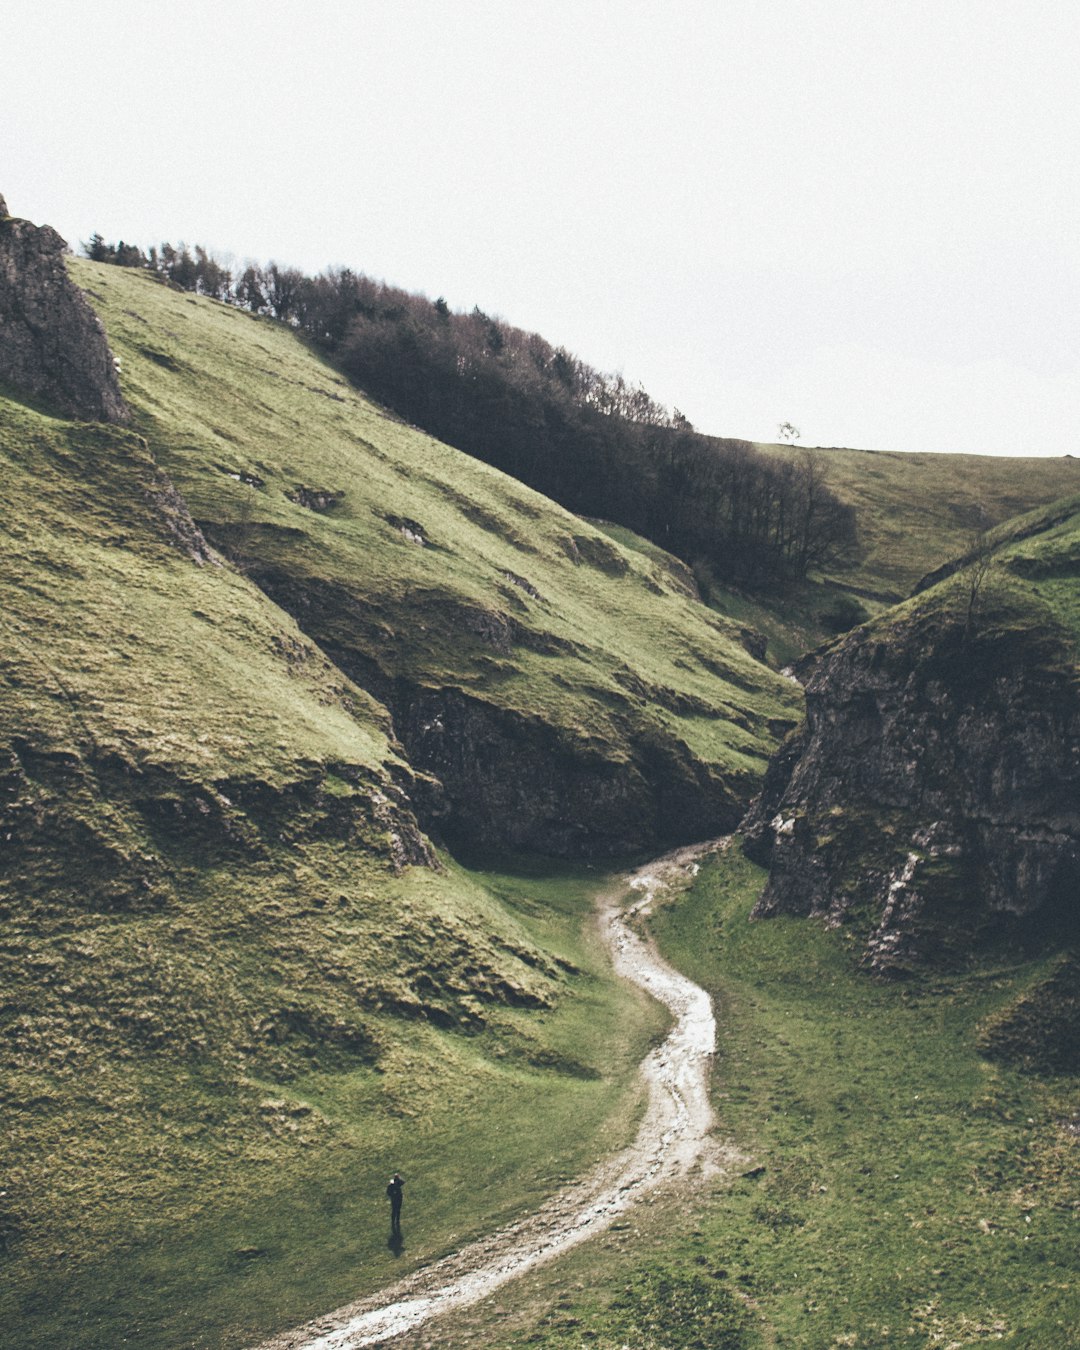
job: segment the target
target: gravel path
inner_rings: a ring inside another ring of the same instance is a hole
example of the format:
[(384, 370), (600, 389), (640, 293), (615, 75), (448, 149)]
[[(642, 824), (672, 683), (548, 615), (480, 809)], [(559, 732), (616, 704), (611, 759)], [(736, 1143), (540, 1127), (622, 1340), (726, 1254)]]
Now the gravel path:
[(535, 1214), (475, 1242), (383, 1290), (265, 1343), (258, 1350), (353, 1350), (411, 1332), (438, 1315), (480, 1301), (502, 1285), (605, 1230), (623, 1213), (657, 1188), (672, 1186), (696, 1168), (712, 1169), (718, 1165), (710, 1139), (713, 1117), (708, 1095), (708, 1078), (716, 1031), (710, 996), (663, 961), (650, 941), (635, 931), (634, 920), (647, 914), (660, 892), (683, 883), (697, 871), (699, 858), (721, 847), (719, 840), (675, 850), (629, 876), (628, 888), (638, 898), (626, 905), (626, 891), (601, 899), (599, 919), (617, 973), (643, 988), (670, 1009), (676, 1021), (668, 1036), (640, 1065), (649, 1089), (648, 1106), (636, 1139), (627, 1149), (598, 1165), (590, 1173), (554, 1195)]

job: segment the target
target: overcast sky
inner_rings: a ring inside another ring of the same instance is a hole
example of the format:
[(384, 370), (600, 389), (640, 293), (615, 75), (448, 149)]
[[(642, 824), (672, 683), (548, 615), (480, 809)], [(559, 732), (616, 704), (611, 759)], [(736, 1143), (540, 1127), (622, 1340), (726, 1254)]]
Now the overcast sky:
[(622, 372), (708, 432), (770, 441), (789, 419), (807, 444), (1040, 455), (1080, 452), (1075, 413), (1080, 403), (1080, 5), (1072, 0), (468, 0), (200, 0), (149, 5), (143, 0), (4, 0), (0, 31), (0, 189), (14, 214), (53, 225), (75, 246), (94, 231), (147, 246), (164, 239), (206, 243), (219, 253), (316, 269), (339, 263), (539, 332), (604, 370)]

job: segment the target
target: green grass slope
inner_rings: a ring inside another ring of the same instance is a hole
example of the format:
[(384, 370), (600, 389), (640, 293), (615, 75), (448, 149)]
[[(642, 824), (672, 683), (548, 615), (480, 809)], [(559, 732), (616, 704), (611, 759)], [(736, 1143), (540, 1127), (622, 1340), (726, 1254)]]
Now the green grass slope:
[(710, 601), (725, 616), (755, 628), (769, 640), (769, 660), (777, 665), (796, 661), (804, 653), (908, 596), (922, 578), (964, 553), (980, 523), (991, 528), (1080, 490), (1080, 458), (1069, 456), (1034, 458), (813, 448), (761, 444), (759, 450), (791, 459), (810, 453), (824, 466), (828, 486), (857, 512), (860, 545), (857, 556), (844, 563), (836, 563), (780, 596), (744, 595), (714, 584), (708, 588)]
[(779, 731), (798, 713), (797, 693), (746, 654), (737, 627), (700, 607), (679, 571), (612, 540), (509, 478), (427, 437), (369, 404), (305, 349), (287, 328), (195, 297), (178, 295), (137, 273), (79, 262), (74, 275), (90, 292), (123, 365), (123, 388), (138, 426), (205, 531), (348, 672), (387, 703), (413, 766), (434, 772), (447, 788), (442, 828), (467, 841), (565, 853), (642, 848), (677, 836), (690, 837), (732, 820), (758, 780)]
[(414, 778), (390, 738), (387, 711), (341, 675), (253, 585), (203, 554), (198, 536), (138, 435), (60, 422), (5, 399), (0, 405), (3, 515), (3, 698), (0, 702), (0, 934), (4, 1188), (0, 1197), (1, 1343), (16, 1346), (239, 1344), (389, 1279), (400, 1264), (384, 1243), (381, 1189), (392, 1166), (409, 1169), (422, 1222), (409, 1225), (408, 1265), (501, 1218), (633, 1126), (633, 1066), (656, 1016), (613, 982), (585, 926), (590, 893), (585, 877), (496, 881), (435, 860), (402, 795)]
[[(862, 555), (850, 569), (831, 568), (829, 576), (885, 601), (904, 599), (924, 575), (965, 551), (972, 530), (982, 522), (991, 527), (1080, 490), (1080, 458), (1069, 456), (1027, 458), (989, 455), (912, 453), (820, 448), (809, 451), (826, 466), (828, 483), (841, 499), (857, 509)], [(790, 446), (761, 446), (770, 453), (795, 456), (805, 452)]]
[(688, 904), (665, 915), (660, 927), (664, 950), (718, 996), (729, 1035), (717, 1064), (716, 1103), (722, 1126), (765, 1171), (743, 1180), (702, 1220), (699, 1242), (683, 1246), (683, 1263), (702, 1255), (755, 1304), (759, 1329), (749, 1343), (864, 1347), (969, 1344), (995, 1340), (1025, 1348), (1073, 1344), (1080, 1308), (1073, 1229), (1080, 1190), (1080, 1096), (1075, 1078), (1034, 1079), (983, 1059), (976, 1050), (980, 1027), (1041, 974), (1042, 964), (1013, 954), (987, 960), (947, 980), (931, 974), (906, 986), (870, 982), (855, 969), (846, 936), (790, 920), (748, 921), (764, 875), (732, 850), (697, 886)]
[[(136, 421), (131, 431), (66, 422), (9, 395), (0, 399), (0, 626), (0, 989), (4, 1185), (0, 1197), (0, 1344), (30, 1346), (239, 1346), (347, 1300), (495, 1225), (630, 1136), (640, 1104), (634, 1066), (660, 1025), (654, 1006), (614, 980), (589, 921), (596, 877), (588, 870), (468, 871), (432, 848), (416, 817), (487, 843), (506, 804), (545, 822), (524, 835), (566, 847), (576, 842), (556, 794), (576, 775), (608, 793), (585, 844), (644, 847), (702, 786), (711, 828), (755, 786), (776, 734), (797, 715), (797, 695), (744, 652), (731, 628), (696, 605), (677, 567), (618, 548), (591, 527), (365, 404), (283, 328), (111, 269), (74, 264), (109, 326)], [(538, 769), (524, 764), (521, 794), (497, 757), (472, 781), (431, 752), (445, 789), (424, 773), (423, 728), (461, 707), (469, 711), (454, 747), (462, 765), (500, 748), (490, 722), (533, 734), (535, 765), (566, 763), (537, 809)], [(408, 1175), (405, 1250), (387, 1248), (382, 1187), (394, 1166)]]
[(1080, 571), (1080, 496), (1074, 496), (1055, 503), (1045, 510), (1034, 511), (999, 530), (993, 539), (996, 568), (989, 576), (986, 588), (990, 597), (995, 594), (1002, 572), (1015, 578), (1033, 605), (1068, 638), (1074, 655), (1080, 652), (1080, 587), (1076, 584)]
[(1075, 1227), (1080, 1194), (1080, 1095), (1075, 1078), (1029, 1076), (979, 1055), (981, 1029), (1046, 969), (1011, 953), (949, 977), (925, 975), (903, 985), (870, 981), (856, 969), (848, 936), (788, 918), (756, 923), (750, 917), (765, 877), (733, 846), (652, 923), (665, 955), (713, 994), (721, 1030), (713, 1084), (718, 1137), (738, 1150), (730, 1175), (703, 1179), (691, 1196), (633, 1217), (628, 1229), (584, 1248), (523, 1286), (500, 1315), (486, 1307), (442, 1325), (439, 1344), (459, 1350), (492, 1344), (559, 1350), (683, 1347), (760, 1350), (782, 1345), (808, 1350), (956, 1347), (999, 1343), (1022, 1350), (1076, 1347), (1080, 1305)]

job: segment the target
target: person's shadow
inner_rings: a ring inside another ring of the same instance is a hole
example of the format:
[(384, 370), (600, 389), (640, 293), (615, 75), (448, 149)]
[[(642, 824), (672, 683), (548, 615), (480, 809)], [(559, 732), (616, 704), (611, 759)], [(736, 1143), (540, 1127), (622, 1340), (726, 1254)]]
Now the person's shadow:
[(395, 1227), (391, 1232), (386, 1245), (396, 1258), (400, 1258), (404, 1248), (404, 1242), (400, 1227)]

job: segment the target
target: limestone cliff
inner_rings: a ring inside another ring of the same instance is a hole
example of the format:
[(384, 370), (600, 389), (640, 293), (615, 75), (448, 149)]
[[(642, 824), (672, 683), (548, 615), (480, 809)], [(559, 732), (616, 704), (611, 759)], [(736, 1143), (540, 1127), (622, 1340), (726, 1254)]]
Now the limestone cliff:
[(931, 960), (955, 960), (987, 941), (1005, 936), (1060, 945), (1077, 935), (1080, 883), (1080, 693), (1074, 636), (1054, 611), (1054, 586), (1070, 591), (1071, 550), (1059, 548), (1032, 571), (1016, 553), (1001, 560), (993, 593), (973, 624), (965, 617), (963, 579), (945, 583), (828, 648), (811, 663), (806, 682), (807, 720), (774, 758), (761, 796), (744, 822), (747, 853), (770, 867), (770, 878), (755, 912), (760, 918), (782, 912), (824, 916), (835, 923), (858, 918), (871, 929), (865, 955), (875, 972), (896, 973)]
[(62, 413), (77, 419), (118, 423), (128, 421), (128, 412), (120, 391), (115, 363), (102, 326), (82, 293), (69, 277), (64, 258), (66, 243), (50, 226), (39, 227), (9, 215), (4, 199), (0, 195), (0, 380), (18, 392), (41, 400)]

